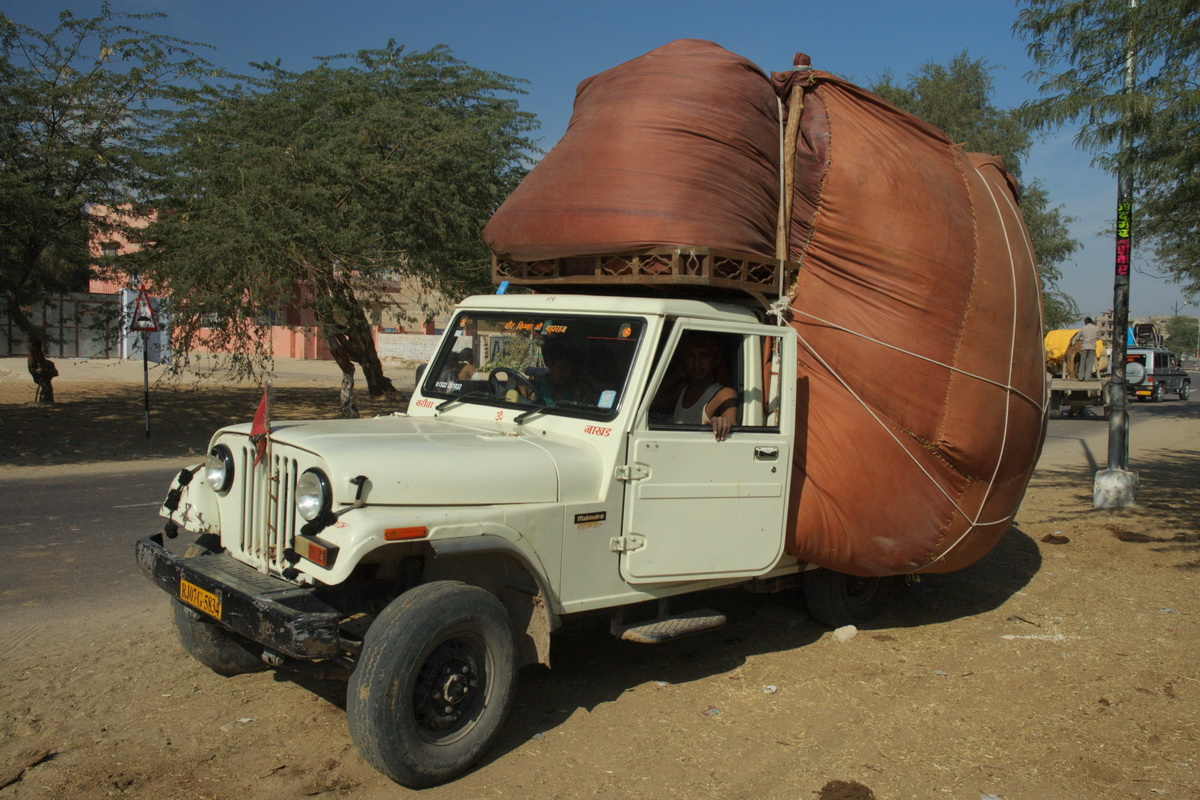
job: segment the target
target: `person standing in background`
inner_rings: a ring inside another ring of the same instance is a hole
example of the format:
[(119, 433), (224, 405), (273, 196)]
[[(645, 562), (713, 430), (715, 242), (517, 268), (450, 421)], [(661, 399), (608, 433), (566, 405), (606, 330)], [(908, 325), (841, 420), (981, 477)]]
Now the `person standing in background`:
[(1095, 365), (1097, 340), (1099, 335), (1099, 329), (1092, 318), (1087, 317), (1080, 331), (1080, 338), (1081, 356), (1079, 376), (1079, 380), (1091, 380)]

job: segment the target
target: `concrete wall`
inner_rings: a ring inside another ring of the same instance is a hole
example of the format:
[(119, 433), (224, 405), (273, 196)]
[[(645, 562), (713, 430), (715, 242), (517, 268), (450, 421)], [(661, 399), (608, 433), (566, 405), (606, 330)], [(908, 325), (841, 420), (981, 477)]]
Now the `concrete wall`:
[(432, 335), (408, 333), (377, 333), (377, 350), (381, 359), (396, 359), (419, 363), (427, 362), (433, 357), (441, 337), (437, 335)]

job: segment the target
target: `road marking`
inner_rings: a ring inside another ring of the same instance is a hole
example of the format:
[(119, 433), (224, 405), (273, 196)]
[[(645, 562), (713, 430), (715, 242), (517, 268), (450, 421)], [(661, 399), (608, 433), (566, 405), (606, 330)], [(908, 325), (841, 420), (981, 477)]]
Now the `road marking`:
[(145, 503), (122, 505), (117, 505), (111, 507), (114, 509), (132, 508), (141, 507), (160, 506), (163, 504), (160, 502), (153, 502), (151, 503)]

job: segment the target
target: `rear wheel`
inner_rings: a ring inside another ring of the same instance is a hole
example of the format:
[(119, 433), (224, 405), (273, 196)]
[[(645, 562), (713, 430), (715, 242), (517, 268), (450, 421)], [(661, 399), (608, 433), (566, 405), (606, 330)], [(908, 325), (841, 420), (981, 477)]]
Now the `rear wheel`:
[(821, 624), (834, 628), (852, 624), (859, 625), (871, 621), (881, 608), (890, 585), (890, 581), (876, 577), (859, 577), (824, 569), (804, 572), (804, 592), (809, 611), (813, 618)]
[[(180, 642), (186, 652), (201, 663), (219, 674), (229, 676), (263, 671), (268, 667), (261, 659), (262, 647), (210, 621), (202, 613), (187, 606), (175, 598), (172, 602), (173, 622)], [(199, 538), (184, 551), (184, 558), (191, 558), (219, 549), (219, 539), (211, 535), (204, 535)]]
[(1161, 384), (1156, 384), (1152, 391), (1151, 397), (1151, 401), (1157, 403), (1162, 401), (1164, 397), (1164, 392)]
[(1179, 393), (1178, 392), (1179, 399), (1185, 401), (1189, 399), (1190, 395), (1190, 382), (1185, 381), (1181, 386)]
[(366, 761), (389, 778), (413, 789), (444, 783), (468, 769), (492, 743), (510, 709), (515, 690), (517, 669), (515, 645), (505, 608), (493, 594), (479, 588), (455, 582), (444, 581), (420, 585), (404, 593), (386, 608), (368, 630), (359, 661), (350, 679), (346, 706), (351, 737)]

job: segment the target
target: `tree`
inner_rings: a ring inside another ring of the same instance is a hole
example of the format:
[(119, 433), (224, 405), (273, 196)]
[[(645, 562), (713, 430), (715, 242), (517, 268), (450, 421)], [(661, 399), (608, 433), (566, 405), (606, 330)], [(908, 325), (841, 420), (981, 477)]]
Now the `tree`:
[[(971, 59), (965, 50), (944, 66), (929, 61), (902, 86), (896, 84), (887, 72), (870, 88), (886, 100), (940, 128), (967, 150), (1000, 156), (1010, 174), (1019, 181), (1022, 171), (1022, 160), (1029, 152), (1031, 137), (1028, 127), (1015, 111), (998, 109), (992, 102), (994, 84), (991, 74), (993, 68), (983, 59)], [(1074, 300), (1057, 288), (1062, 275), (1060, 264), (1079, 248), (1080, 243), (1069, 235), (1068, 225), (1073, 219), (1063, 214), (1061, 207), (1050, 207), (1048, 194), (1038, 180), (1032, 180), (1022, 186), (1021, 207), (1037, 258), (1042, 282), (1046, 326), (1047, 330), (1063, 327), (1078, 318), (1079, 312)]]
[(54, 402), (52, 379), (58, 372), (45, 353), (49, 335), (29, 309), (52, 294), (84, 288), (92, 265), (87, 242), (93, 227), (121, 225), (117, 217), (89, 220), (88, 208), (92, 203), (117, 207), (136, 202), (146, 177), (144, 155), (167, 107), (186, 98), (185, 82), (211, 69), (189, 49), (200, 45), (134, 28), (131, 23), (163, 16), (159, 14), (126, 14), (111, 12), (106, 2), (95, 17), (79, 18), (64, 10), (55, 29), (45, 34), (0, 15), (0, 77), (5, 91), (0, 103), (0, 289), (6, 313), (28, 342), (29, 369), (42, 402)]
[[(190, 352), (202, 345), (230, 351), (231, 363), (253, 372), (271, 359), (266, 326), (296, 304), (309, 308), (351, 386), (355, 362), (361, 366), (371, 395), (394, 391), (377, 356), (366, 307), (387, 303), (386, 281), (402, 278), (454, 299), (487, 285), (489, 256), (480, 236), (485, 221), (520, 180), (533, 143), (523, 135), (537, 124), (510, 96), (520, 88), (514, 79), (469, 67), (443, 47), (409, 54), (391, 42), (383, 49), (321, 58), (316, 68), (297, 74), (274, 64), (259, 64), (260, 77), (213, 93), (178, 119), (163, 144), (165, 166), (158, 221), (147, 229), (143, 261), (161, 291), (170, 296), (177, 369), (184, 368)], [(343, 414), (351, 417), (355, 411), (344, 401)]]
[[(1042, 97), (1021, 107), (1023, 117), (1044, 128), (1078, 122), (1077, 145), (1096, 154), (1095, 163), (1113, 174), (1129, 169), (1137, 194), (1134, 209), (1134, 240), (1150, 243), (1160, 266), (1193, 295), (1200, 291), (1200, 150), (1195, 143), (1200, 140), (1200, 6), (1193, 0), (1111, 0), (1023, 0), (1015, 31), (1028, 42), (1028, 51), (1038, 68), (1028, 76), (1037, 84)], [(1131, 46), (1138, 70), (1133, 92), (1125, 92), (1126, 57)], [(1133, 147), (1125, 151), (1119, 146), (1126, 131)]]
[(1200, 317), (1186, 316), (1174, 316), (1167, 320), (1165, 326), (1165, 342), (1167, 347), (1176, 352), (1189, 357), (1200, 353), (1200, 332), (1198, 328)]

